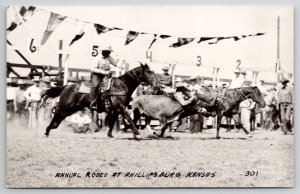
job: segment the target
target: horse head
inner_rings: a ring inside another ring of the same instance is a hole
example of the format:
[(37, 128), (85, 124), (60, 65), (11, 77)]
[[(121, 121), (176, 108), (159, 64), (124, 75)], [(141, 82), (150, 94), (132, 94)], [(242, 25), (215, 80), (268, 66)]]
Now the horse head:
[(251, 98), (254, 102), (258, 103), (258, 105), (262, 108), (264, 108), (266, 105), (266, 103), (258, 87), (256, 86), (251, 86), (247, 87), (243, 87), (243, 93), (247, 98)]
[(155, 91), (160, 89), (160, 80), (158, 76), (154, 73), (147, 64), (144, 64), (140, 63), (140, 67), (135, 68), (134, 70), (140, 82), (144, 82), (149, 84), (153, 87)]

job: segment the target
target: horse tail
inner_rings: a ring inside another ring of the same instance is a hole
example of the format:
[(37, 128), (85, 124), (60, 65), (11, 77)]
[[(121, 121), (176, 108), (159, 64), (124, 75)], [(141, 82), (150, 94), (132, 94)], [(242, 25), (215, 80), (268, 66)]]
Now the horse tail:
[(52, 87), (44, 92), (41, 97), (44, 98), (44, 97), (49, 98), (55, 98), (59, 96), (61, 95), (59, 94), (61, 94), (63, 90), (66, 86), (59, 86), (55, 87)]

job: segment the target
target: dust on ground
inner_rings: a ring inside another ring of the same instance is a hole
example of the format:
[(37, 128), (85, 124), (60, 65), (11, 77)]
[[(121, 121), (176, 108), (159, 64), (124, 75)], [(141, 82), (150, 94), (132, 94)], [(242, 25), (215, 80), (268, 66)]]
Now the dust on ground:
[[(70, 129), (62, 127), (51, 131), (49, 139), (43, 136), (44, 128), (36, 130), (30, 130), (23, 126), (9, 125), (7, 127), (6, 184), (8, 188), (70, 187), (88, 187), (92, 188), (99, 187), (267, 187), (292, 187), (294, 183), (294, 135), (283, 135), (281, 131), (266, 131), (261, 129), (253, 132), (253, 138), (248, 138), (242, 131), (226, 133), (225, 129), (221, 129), (221, 139), (215, 139), (215, 129), (206, 130), (202, 133), (193, 134), (189, 133), (167, 132), (164, 139), (148, 138), (148, 131), (141, 131), (142, 140), (138, 141), (132, 140), (133, 134), (113, 131), (114, 139), (107, 138), (106, 130), (95, 133), (85, 134), (75, 134)], [(55, 177), (58, 173), (79, 173), (79, 177)], [(197, 172), (199, 177), (186, 177), (189, 172)], [(114, 172), (121, 172), (120, 177), (111, 177)], [(136, 173), (135, 177), (124, 177), (128, 173)], [(88, 172), (99, 177), (85, 177)], [(157, 177), (163, 172), (165, 173), (163, 177)], [(249, 172), (252, 176), (246, 176)], [(155, 178), (154, 173), (158, 173)], [(174, 173), (172, 178), (170, 173)]]

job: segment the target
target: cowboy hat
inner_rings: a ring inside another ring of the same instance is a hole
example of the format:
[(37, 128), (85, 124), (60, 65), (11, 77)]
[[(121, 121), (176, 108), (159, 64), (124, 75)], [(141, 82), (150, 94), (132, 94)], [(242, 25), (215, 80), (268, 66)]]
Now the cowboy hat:
[(164, 71), (168, 71), (169, 69), (169, 67), (167, 66), (165, 66), (161, 69)]
[(112, 46), (106, 46), (108, 47), (104, 47), (104, 49), (101, 50), (103, 51), (108, 51), (113, 52), (112, 48), (110, 47)]
[(51, 78), (49, 76), (45, 76), (42, 80), (43, 82), (50, 83), (51, 82)]
[(241, 74), (246, 75), (246, 71), (242, 71)]
[(288, 79), (284, 78), (281, 80), (282, 85), (284, 83), (288, 83), (290, 81)]
[(31, 80), (34, 82), (39, 82), (40, 80), (40, 78), (36, 77), (35, 77)]
[(182, 82), (183, 81), (182, 78), (178, 77), (177, 77), (175, 81), (176, 82)]
[(18, 79), (20, 80), (17, 80), (17, 84), (20, 85), (25, 84), (25, 83), (22, 79)]
[(176, 84), (176, 87), (177, 89), (180, 88), (184, 89), (189, 90), (186, 83), (180, 82)]
[(235, 69), (234, 73), (238, 74), (242, 72), (240, 70), (236, 70)]
[(7, 80), (7, 83), (12, 83), (12, 79), (10, 78), (5, 79)]

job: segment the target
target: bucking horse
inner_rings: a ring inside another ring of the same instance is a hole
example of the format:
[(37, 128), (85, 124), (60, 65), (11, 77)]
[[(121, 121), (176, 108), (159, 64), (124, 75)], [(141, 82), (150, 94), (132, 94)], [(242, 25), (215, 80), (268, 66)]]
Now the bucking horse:
[[(159, 88), (160, 83), (157, 77), (147, 64), (140, 64), (140, 66), (135, 68), (116, 78), (112, 78), (110, 90), (98, 95), (97, 100), (97, 112), (101, 113), (105, 111), (108, 113), (108, 124), (109, 126), (108, 137), (113, 138), (112, 131), (113, 127), (118, 116), (120, 113), (129, 123), (135, 139), (139, 133), (129, 114), (126, 109), (131, 99), (131, 96), (134, 91), (141, 82), (145, 82), (151, 85), (155, 88)], [(80, 83), (76, 83), (67, 86), (53, 87), (51, 88), (44, 93), (42, 97), (45, 98), (55, 98), (59, 96), (59, 102), (56, 108), (55, 114), (46, 130), (45, 135), (49, 137), (50, 130), (57, 128), (60, 124), (66, 117), (71, 115), (76, 112), (86, 107), (90, 107), (91, 100), (90, 98), (90, 94), (87, 94), (78, 92), (80, 87)], [(101, 96), (101, 95), (110, 100), (110, 107), (108, 111), (105, 105), (105, 101)]]
[[(227, 89), (223, 97), (218, 99), (214, 106), (210, 106), (205, 102), (197, 98), (188, 108), (183, 109), (180, 103), (176, 100), (169, 97), (165, 95), (145, 95), (139, 96), (133, 100), (132, 105), (133, 110), (134, 114), (134, 122), (135, 124), (142, 115), (146, 116), (146, 127), (152, 119), (158, 119), (161, 123), (162, 126), (160, 135), (157, 137), (163, 137), (166, 129), (170, 126), (172, 122), (197, 113), (201, 114), (205, 116), (217, 116), (216, 137), (218, 140), (220, 137), (219, 133), (221, 122), (223, 116), (228, 116), (236, 113), (233, 111), (236, 110), (241, 102), (247, 99), (251, 98), (255, 102), (261, 107), (265, 107), (265, 102), (259, 89), (255, 86), (247, 86), (249, 87), (244, 87), (232, 89)], [(203, 113), (200, 108), (205, 108), (207, 111), (207, 113)], [(248, 130), (242, 126), (245, 133), (249, 134)]]

